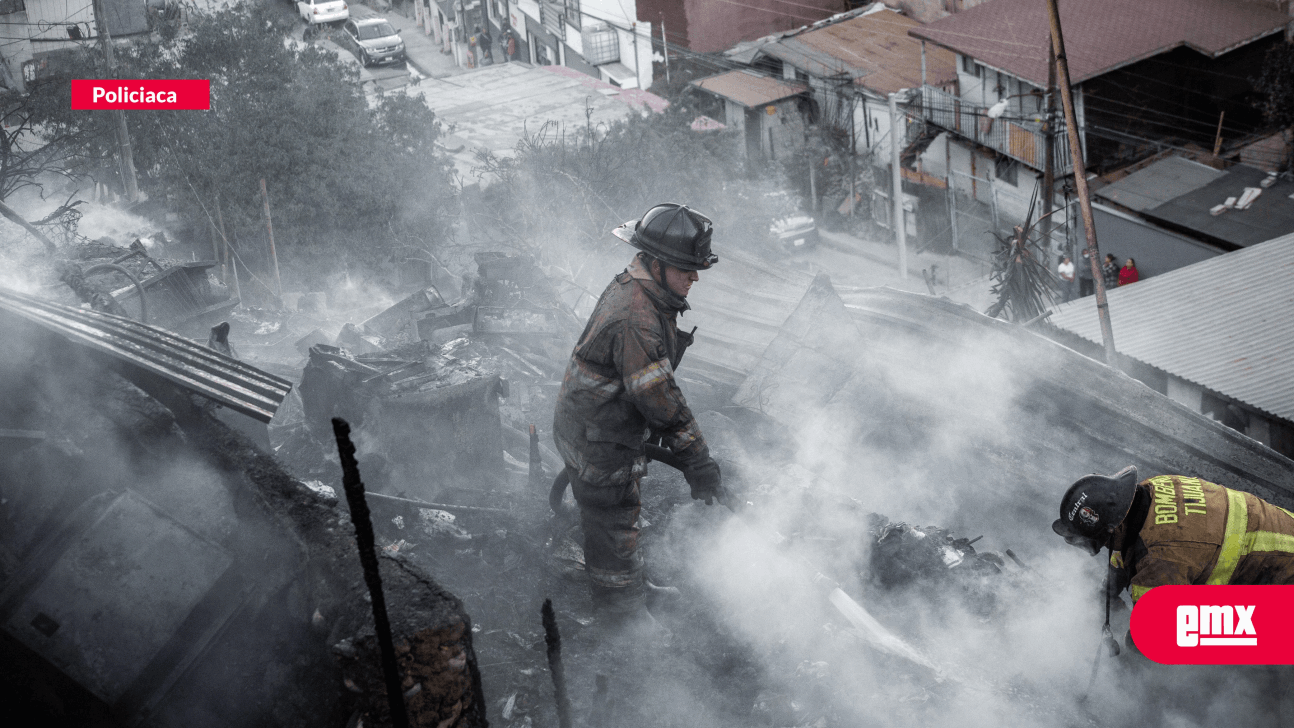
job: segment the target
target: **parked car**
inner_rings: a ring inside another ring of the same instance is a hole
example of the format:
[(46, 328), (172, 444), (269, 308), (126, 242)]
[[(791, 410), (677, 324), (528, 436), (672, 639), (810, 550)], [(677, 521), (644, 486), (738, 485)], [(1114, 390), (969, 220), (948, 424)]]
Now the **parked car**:
[(397, 62), (405, 60), (405, 46), (393, 25), (383, 18), (367, 18), (355, 20), (347, 20), (337, 41), (350, 49), (365, 67), (388, 62)]
[(343, 0), (298, 0), (296, 4), (300, 15), (310, 27), (349, 19), (350, 15), (347, 3)]
[(815, 246), (819, 241), (819, 235), (815, 219), (811, 216), (800, 213), (774, 219), (770, 225), (769, 232), (774, 242), (787, 249), (792, 250), (806, 249)]

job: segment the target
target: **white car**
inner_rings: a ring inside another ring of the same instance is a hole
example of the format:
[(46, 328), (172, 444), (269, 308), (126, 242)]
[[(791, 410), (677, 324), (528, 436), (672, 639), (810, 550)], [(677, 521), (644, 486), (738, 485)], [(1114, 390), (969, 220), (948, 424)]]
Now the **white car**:
[(300, 15), (311, 26), (347, 20), (350, 16), (347, 3), (343, 0), (298, 0), (296, 4)]

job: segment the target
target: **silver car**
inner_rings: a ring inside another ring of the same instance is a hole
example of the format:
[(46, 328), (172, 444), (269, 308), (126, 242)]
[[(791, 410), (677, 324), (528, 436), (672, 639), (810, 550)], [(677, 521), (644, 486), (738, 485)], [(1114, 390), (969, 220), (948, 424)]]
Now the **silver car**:
[(349, 19), (344, 25), (340, 41), (355, 54), (364, 67), (389, 62), (397, 62), (405, 60), (405, 47), (395, 28), (386, 20), (382, 18)]

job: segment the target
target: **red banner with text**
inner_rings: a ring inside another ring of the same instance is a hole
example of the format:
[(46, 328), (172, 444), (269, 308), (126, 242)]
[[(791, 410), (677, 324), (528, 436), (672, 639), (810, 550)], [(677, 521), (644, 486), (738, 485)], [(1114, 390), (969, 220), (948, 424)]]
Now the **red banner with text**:
[(1164, 664), (1294, 664), (1294, 589), (1294, 585), (1271, 585), (1199, 586), (1173, 585), (1153, 588), (1138, 600), (1131, 614), (1130, 628), (1135, 645), (1148, 659)]
[(210, 110), (210, 81), (191, 79), (145, 80), (96, 80), (76, 79), (71, 81), (71, 109), (76, 110)]

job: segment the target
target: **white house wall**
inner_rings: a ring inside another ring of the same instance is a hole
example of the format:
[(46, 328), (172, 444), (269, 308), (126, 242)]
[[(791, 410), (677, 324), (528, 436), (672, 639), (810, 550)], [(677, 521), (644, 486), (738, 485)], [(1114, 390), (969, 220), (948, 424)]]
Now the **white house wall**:
[[(84, 37), (93, 37), (95, 33), (92, 4), (83, 0), (26, 0), (25, 4), (28, 20), (31, 39), (39, 41), (62, 41), (59, 46), (68, 45), (67, 25), (78, 24)], [(47, 50), (37, 46), (36, 51)]]

